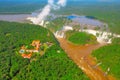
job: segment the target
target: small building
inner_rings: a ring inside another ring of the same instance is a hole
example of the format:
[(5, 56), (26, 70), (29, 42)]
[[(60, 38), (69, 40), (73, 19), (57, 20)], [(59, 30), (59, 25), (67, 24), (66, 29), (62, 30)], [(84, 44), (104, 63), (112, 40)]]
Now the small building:
[(30, 59), (32, 55), (32, 53), (28, 54), (24, 54), (20, 55), (24, 58), (26, 58)]
[(39, 50), (40, 48), (40, 41), (38, 40), (34, 40), (31, 45), (35, 47), (35, 50)]
[[(39, 52), (40, 46), (41, 45), (39, 40), (34, 40), (31, 45), (35, 48), (33, 49), (28, 49), (23, 45), (20, 50), (19, 52), (23, 58), (26, 58), (30, 59), (33, 53), (38, 53)], [(25, 54), (28, 53), (30, 54)]]

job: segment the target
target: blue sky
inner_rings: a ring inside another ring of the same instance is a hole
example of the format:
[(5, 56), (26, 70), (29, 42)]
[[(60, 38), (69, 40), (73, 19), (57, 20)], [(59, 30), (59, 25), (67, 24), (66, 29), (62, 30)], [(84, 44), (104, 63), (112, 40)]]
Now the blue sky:
[[(118, 2), (119, 1), (120, 3), (120, 0), (66, 0), (69, 1), (76, 1), (89, 2)], [(1, 1), (8, 2), (6, 1), (11, 2), (11, 1), (20, 2), (33, 2), (40, 1), (38, 2), (42, 1), (46, 1), (47, 3), (47, 0), (0, 0)]]
[(117, 0), (70, 0), (73, 1), (119, 1)]
[[(119, 0), (68, 0), (68, 1), (119, 1)], [(45, 1), (45, 0), (0, 0), (0, 1)], [(47, 0), (46, 0), (47, 1)]]

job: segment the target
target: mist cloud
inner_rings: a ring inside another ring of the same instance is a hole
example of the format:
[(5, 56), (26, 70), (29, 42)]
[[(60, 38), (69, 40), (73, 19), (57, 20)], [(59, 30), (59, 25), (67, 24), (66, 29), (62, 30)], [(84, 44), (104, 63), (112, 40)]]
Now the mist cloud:
[(50, 13), (52, 9), (55, 10), (57, 10), (61, 8), (61, 7), (65, 7), (66, 5), (66, 0), (59, 0), (56, 2), (53, 0), (48, 0), (48, 3), (37, 16), (37, 17), (28, 18), (34, 23), (32, 24), (43, 25), (40, 23), (43, 23), (41, 22), (45, 20), (45, 19)]

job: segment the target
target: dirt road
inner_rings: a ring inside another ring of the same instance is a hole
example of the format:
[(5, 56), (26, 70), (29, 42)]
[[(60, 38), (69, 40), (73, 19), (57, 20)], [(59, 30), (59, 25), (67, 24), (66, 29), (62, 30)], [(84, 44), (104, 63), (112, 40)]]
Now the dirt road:
[(78, 46), (77, 46), (67, 42), (67, 40), (66, 40), (62, 38), (63, 39), (58, 39), (59, 42), (61, 46), (65, 51), (67, 54), (79, 67), (80, 68), (82, 69), (84, 73), (86, 73), (88, 77), (92, 80), (115, 80), (114, 78), (105, 74), (105, 72), (104, 72), (99, 68), (95, 62), (94, 58), (89, 55), (92, 53), (93, 49), (94, 50), (102, 46), (104, 46), (99, 44), (93, 45)]

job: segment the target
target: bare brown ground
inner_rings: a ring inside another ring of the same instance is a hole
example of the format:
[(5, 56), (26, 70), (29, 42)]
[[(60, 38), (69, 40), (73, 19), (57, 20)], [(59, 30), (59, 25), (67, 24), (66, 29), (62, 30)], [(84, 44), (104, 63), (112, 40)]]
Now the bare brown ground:
[(101, 68), (97, 66), (94, 58), (89, 55), (92, 53), (93, 49), (94, 50), (102, 46), (104, 46), (99, 44), (93, 45), (79, 46), (74, 45), (68, 42), (67, 40), (63, 39), (58, 39), (59, 42), (62, 48), (64, 49), (68, 56), (69, 57), (76, 63), (79, 67), (80, 68), (82, 69), (84, 73), (86, 73), (88, 77), (92, 80), (116, 80), (111, 76), (109, 76), (104, 73), (106, 72), (104, 72), (100, 69)]

